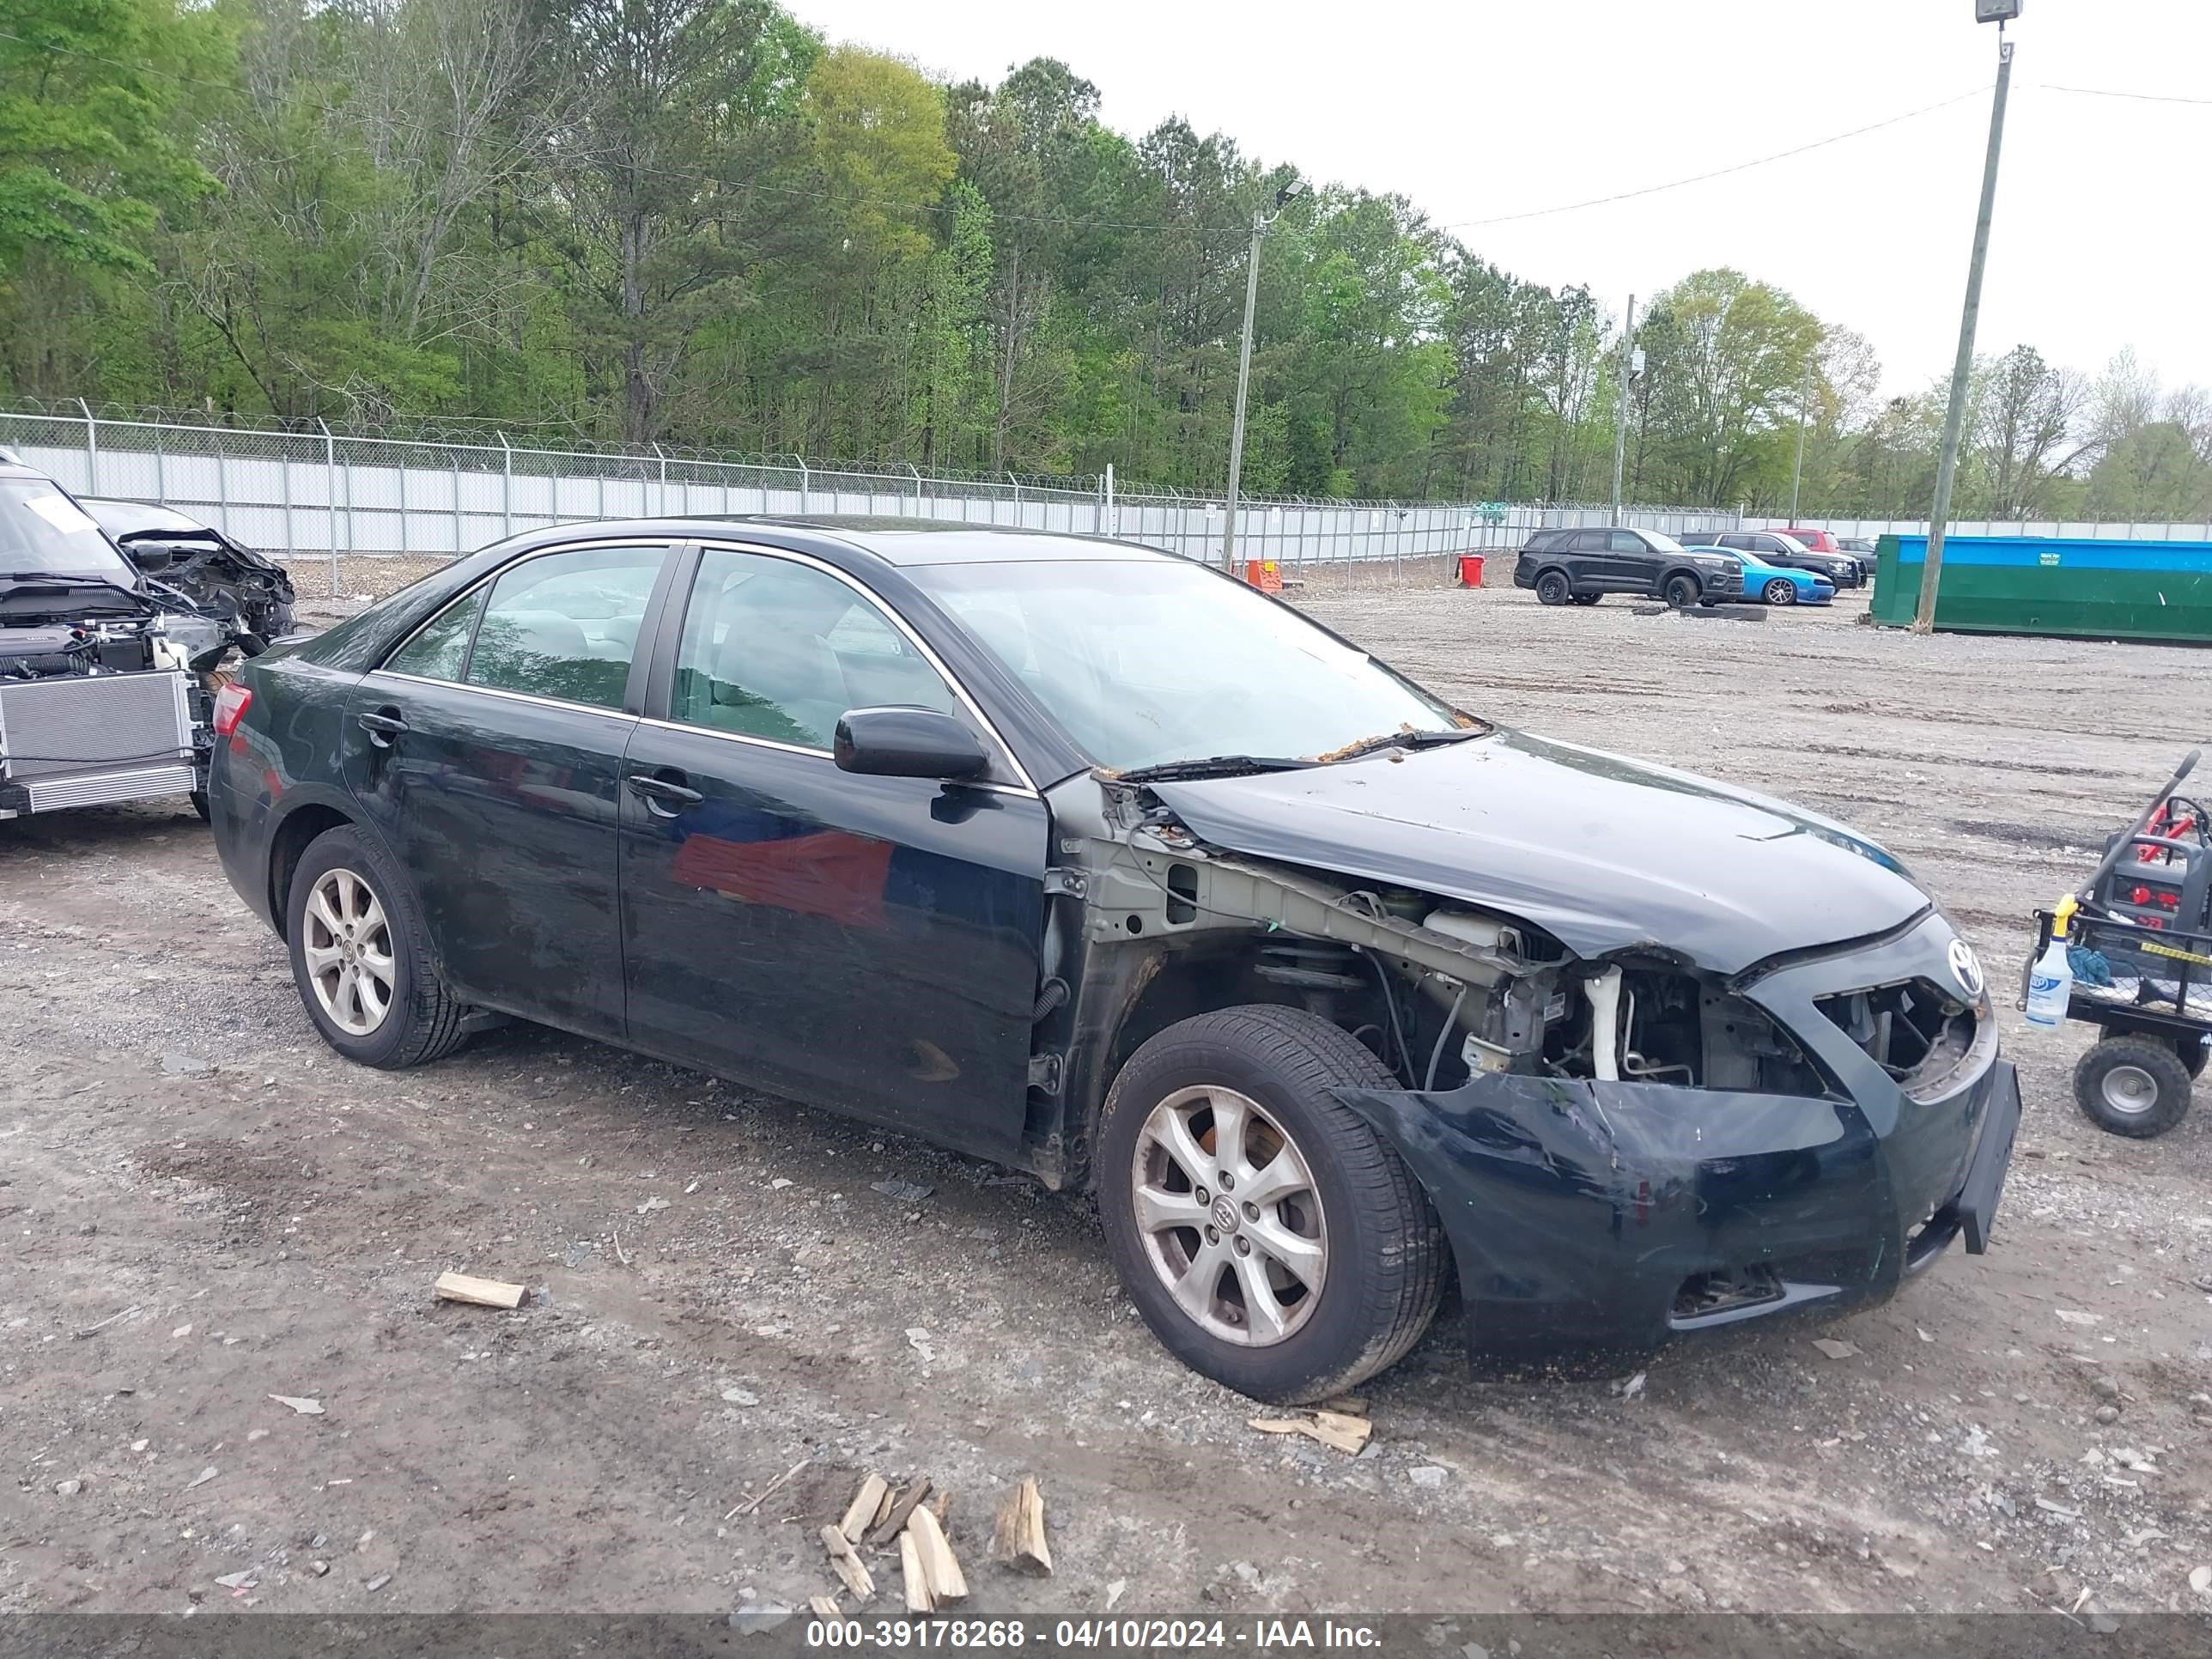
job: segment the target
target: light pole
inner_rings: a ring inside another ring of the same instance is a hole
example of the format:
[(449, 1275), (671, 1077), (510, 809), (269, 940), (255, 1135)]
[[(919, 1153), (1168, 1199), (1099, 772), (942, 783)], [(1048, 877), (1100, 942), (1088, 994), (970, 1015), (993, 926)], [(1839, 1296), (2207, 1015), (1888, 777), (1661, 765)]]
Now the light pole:
[(1801, 387), (1800, 407), (1800, 425), (1796, 450), (1790, 517), (1790, 523), (1794, 527), (1798, 520), (1802, 468), (1805, 450), (1808, 407), (1812, 387), (1814, 368), (1813, 358), (1808, 356)]
[(1926, 634), (1933, 631), (1940, 580), (1944, 532), (1951, 507), (1971, 374), (1983, 279), (1992, 216), (2014, 51), (2013, 43), (2004, 38), (2004, 24), (2020, 16), (2022, 0), (1975, 0), (1977, 22), (1996, 22), (1999, 28), (1999, 59), (1983, 182), (1955, 361), (1913, 632)]
[(1223, 547), (1224, 570), (1234, 576), (1237, 518), (1256, 299), (1259, 259), (1264, 235), (1285, 208), (1301, 193), (1297, 185), (1288, 185), (1279, 190), (1273, 214), (1255, 210), (1248, 266), (1248, 283), (1244, 306), (1227, 483), (1225, 524)]
[(1636, 352), (1632, 345), (1635, 313), (1635, 295), (1629, 295), (1621, 344), (1615, 441), (1613, 451), (1611, 498), (1613, 523), (1619, 525), (1622, 514), (1626, 444), (1631, 386), (1638, 367)]

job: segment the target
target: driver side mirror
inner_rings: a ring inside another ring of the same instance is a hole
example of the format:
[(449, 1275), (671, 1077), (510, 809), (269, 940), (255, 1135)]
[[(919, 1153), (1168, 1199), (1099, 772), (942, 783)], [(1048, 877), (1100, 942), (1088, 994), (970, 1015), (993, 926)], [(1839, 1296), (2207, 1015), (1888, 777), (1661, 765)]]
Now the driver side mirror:
[(125, 547), (125, 556), (142, 571), (152, 572), (167, 568), (173, 562), (180, 550), (174, 544), (137, 542)]
[(981, 740), (965, 724), (951, 715), (916, 706), (894, 705), (854, 708), (839, 718), (834, 735), (834, 759), (839, 769), (859, 775), (961, 781), (978, 778), (988, 769), (990, 757)]

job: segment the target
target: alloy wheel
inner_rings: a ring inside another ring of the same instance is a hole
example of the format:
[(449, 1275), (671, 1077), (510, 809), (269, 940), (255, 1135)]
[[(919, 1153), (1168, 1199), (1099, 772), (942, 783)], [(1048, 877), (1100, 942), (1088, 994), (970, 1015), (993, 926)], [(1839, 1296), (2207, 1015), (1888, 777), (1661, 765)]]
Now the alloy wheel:
[(396, 967), (389, 923), (384, 907), (366, 880), (352, 870), (334, 867), (318, 878), (305, 906), (302, 953), (313, 991), (325, 1016), (349, 1036), (367, 1036), (378, 1030), (389, 1014), (395, 993)]
[(1182, 1311), (1210, 1336), (1243, 1346), (1271, 1346), (1296, 1334), (1310, 1319), (1326, 1279), (1328, 1255), (1327, 1227), (1311, 1169), (1293, 1139), (1249, 1097), (1221, 1087), (1192, 1087), (1174, 1091), (1152, 1109), (1138, 1136), (1130, 1192), (1146, 1261)]

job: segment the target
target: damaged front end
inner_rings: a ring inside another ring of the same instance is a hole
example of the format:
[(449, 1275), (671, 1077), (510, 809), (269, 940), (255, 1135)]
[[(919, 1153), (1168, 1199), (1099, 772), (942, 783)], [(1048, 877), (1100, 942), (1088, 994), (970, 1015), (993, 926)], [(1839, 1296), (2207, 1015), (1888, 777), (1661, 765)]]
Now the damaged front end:
[(1225, 850), (1201, 838), (1152, 790), (1100, 778), (1103, 816), (1061, 843), (1085, 904), (1084, 983), (1121, 986), (1074, 1054), (1102, 1091), (1116, 1054), (1191, 1006), (1245, 1000), (1293, 1001), (1355, 1032), (1395, 1075), (1398, 1087), (1345, 1090), (1338, 1097), (1393, 1146), (1428, 1194), (1451, 1243), (1473, 1344), (1493, 1355), (1653, 1346), (1675, 1334), (1805, 1309), (1837, 1308), (1886, 1296), (1964, 1232), (1970, 1251), (1984, 1247), (2019, 1115), (2019, 1097), (1972, 957), (1927, 903), (1869, 938), (1771, 951), (1724, 972), (1650, 938), (1581, 951), (1526, 920), (1430, 890)]

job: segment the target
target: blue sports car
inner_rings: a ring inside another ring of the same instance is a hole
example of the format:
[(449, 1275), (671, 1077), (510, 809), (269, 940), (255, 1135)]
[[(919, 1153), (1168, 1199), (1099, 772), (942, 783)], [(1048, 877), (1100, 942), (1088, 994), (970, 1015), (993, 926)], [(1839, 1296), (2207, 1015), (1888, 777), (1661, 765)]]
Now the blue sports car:
[(1796, 604), (1827, 604), (1836, 591), (1831, 581), (1810, 570), (1768, 565), (1741, 550), (1698, 547), (1687, 550), (1698, 553), (1722, 552), (1737, 560), (1742, 567), (1742, 595), (1745, 600), (1781, 606)]

